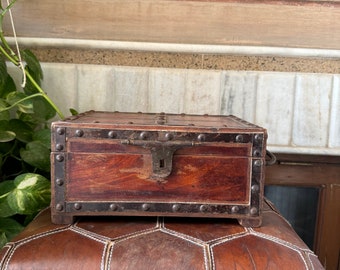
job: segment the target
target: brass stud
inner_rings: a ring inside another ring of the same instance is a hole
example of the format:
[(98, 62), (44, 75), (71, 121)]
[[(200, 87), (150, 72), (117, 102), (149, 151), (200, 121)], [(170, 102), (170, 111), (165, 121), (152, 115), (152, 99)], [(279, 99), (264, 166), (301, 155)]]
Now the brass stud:
[(165, 136), (166, 140), (170, 140), (169, 141), (173, 139), (174, 138), (173, 134), (169, 133), (166, 133)]
[(174, 212), (178, 212), (180, 209), (181, 208), (179, 204), (175, 204), (172, 206), (172, 209)]
[(59, 135), (63, 135), (65, 133), (65, 129), (63, 128), (57, 128), (57, 134)]
[(255, 184), (253, 186), (252, 184), (251, 190), (253, 193), (257, 193), (259, 190), (259, 185)]
[(254, 162), (254, 166), (259, 167), (262, 165), (262, 161), (260, 160), (255, 160)]
[(60, 178), (58, 178), (56, 179), (56, 183), (58, 186), (62, 186), (64, 184), (64, 180)]
[(201, 205), (200, 208), (201, 213), (202, 212), (206, 212), (208, 209), (207, 205)]
[(64, 156), (60, 154), (56, 155), (56, 159), (59, 163), (60, 162), (64, 161)]
[(256, 215), (258, 213), (258, 209), (256, 207), (252, 207), (251, 209), (250, 207), (250, 214), (252, 215)]
[(62, 211), (63, 209), (63, 205), (61, 204), (57, 204), (55, 208), (56, 208), (57, 211)]
[(240, 143), (243, 142), (244, 138), (243, 135), (240, 134), (236, 136), (236, 142)]
[(257, 149), (255, 151), (254, 149), (253, 156), (257, 157), (260, 157), (261, 156), (261, 152)]
[(206, 138), (205, 134), (199, 134), (197, 138), (198, 141), (202, 142), (206, 140)]
[(256, 134), (254, 138), (256, 141), (261, 141), (262, 139), (262, 135), (260, 134)]
[(144, 131), (140, 133), (139, 138), (142, 140), (146, 140), (147, 139), (149, 134), (147, 133), (149, 132)]
[(58, 151), (62, 151), (64, 148), (65, 147), (61, 144), (56, 144), (56, 150)]
[(150, 209), (150, 205), (148, 204), (143, 204), (142, 207), (143, 212), (144, 211), (148, 211)]
[(78, 137), (82, 137), (84, 135), (84, 131), (79, 129), (75, 131), (75, 135)]
[(118, 210), (118, 205), (116, 204), (110, 204), (109, 208), (111, 209), (109, 210), (116, 211)]
[(232, 214), (233, 213), (237, 213), (239, 210), (239, 206), (233, 206), (231, 209)]
[(75, 211), (76, 210), (80, 210), (82, 207), (83, 206), (79, 203), (75, 203), (74, 206)]
[(113, 131), (109, 131), (108, 133), (108, 137), (111, 138), (112, 138), (112, 139), (117, 137), (117, 133)]

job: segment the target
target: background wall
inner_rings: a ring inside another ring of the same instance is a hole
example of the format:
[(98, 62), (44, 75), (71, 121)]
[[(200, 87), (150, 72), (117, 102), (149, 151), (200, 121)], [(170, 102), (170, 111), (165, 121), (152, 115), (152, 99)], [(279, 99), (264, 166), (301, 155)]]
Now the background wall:
[(44, 63), (43, 68), (45, 76), (43, 85), (49, 95), (62, 109), (67, 116), (69, 108), (74, 108), (80, 112), (88, 110), (106, 110), (179, 113), (206, 114), (232, 114), (268, 129), (269, 139), (268, 138), (269, 149), (275, 152), (333, 154), (340, 153), (340, 74), (332, 74), (287, 72), (240, 71), (137, 67), (128, 67), (105, 65), (88, 65), (74, 64)]

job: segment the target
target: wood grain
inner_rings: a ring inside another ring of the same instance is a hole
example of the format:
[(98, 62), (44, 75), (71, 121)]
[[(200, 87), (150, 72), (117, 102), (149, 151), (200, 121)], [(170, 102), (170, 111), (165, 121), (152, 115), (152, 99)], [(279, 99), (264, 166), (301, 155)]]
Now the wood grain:
[[(64, 1), (47, 0), (43, 1), (33, 0), (23, 0), (17, 2), (13, 10), (18, 36), (27, 37), (83, 39), (126, 41), (201, 44), (234, 45), (249, 45), (340, 49), (340, 1), (214, 1), (195, 1), (149, 0), (130, 1), (122, 0), (82, 0)], [(11, 30), (8, 19), (5, 23), (5, 32), (11, 36)]]
[(71, 201), (109, 201), (113, 199), (119, 201), (138, 201), (177, 202), (224, 203), (240, 203), (247, 204), (249, 199), (249, 188), (250, 158), (223, 156), (208, 156), (174, 155), (172, 174), (161, 182), (151, 178), (151, 156), (134, 154), (112, 154), (76, 153), (68, 155), (67, 190), (67, 199)]

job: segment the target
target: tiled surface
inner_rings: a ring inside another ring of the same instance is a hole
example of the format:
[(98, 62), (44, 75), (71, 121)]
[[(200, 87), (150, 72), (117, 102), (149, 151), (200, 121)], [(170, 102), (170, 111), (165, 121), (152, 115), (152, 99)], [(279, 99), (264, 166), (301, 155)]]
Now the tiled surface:
[(330, 102), (332, 87), (332, 75), (314, 76), (309, 76), (305, 74), (296, 76), (296, 84), (294, 108), (294, 115), (292, 143), (293, 145), (309, 147), (327, 147), (328, 142), (330, 110)]
[(339, 147), (340, 145), (340, 114), (340, 75), (335, 75), (333, 78), (332, 96), (331, 99), (330, 121), (329, 136), (329, 146), (332, 147)]
[(223, 76), (221, 86), (221, 114), (226, 115), (230, 114), (235, 115), (247, 121), (254, 123), (255, 119), (255, 112), (257, 80), (258, 77), (256, 72), (238, 72), (223, 72)]
[(229, 71), (133, 67), (44, 63), (43, 68), (45, 75), (43, 87), (67, 115), (70, 107), (83, 111), (92, 109), (97, 110), (107, 110), (130, 111), (207, 114), (233, 114), (246, 120), (267, 128), (269, 136), (268, 142), (270, 150), (275, 151), (294, 153), (301, 153), (340, 154), (340, 75), (336, 74), (272, 72), (250, 71)]

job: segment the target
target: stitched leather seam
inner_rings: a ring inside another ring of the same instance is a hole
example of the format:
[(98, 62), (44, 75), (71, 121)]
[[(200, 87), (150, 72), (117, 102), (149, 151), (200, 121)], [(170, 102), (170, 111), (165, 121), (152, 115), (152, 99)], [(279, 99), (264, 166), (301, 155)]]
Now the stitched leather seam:
[(305, 248), (301, 248), (296, 245), (281, 239), (270, 235), (254, 231), (252, 228), (249, 228), (249, 231), (251, 235), (254, 235), (271, 241), (287, 247), (292, 249), (298, 251), (310, 252), (310, 250)]
[(240, 233), (236, 233), (232, 235), (228, 235), (228, 236), (218, 238), (211, 241), (209, 241), (211, 245), (212, 249), (215, 246), (225, 243), (229, 241), (243, 237), (248, 235), (248, 232), (242, 232)]
[(168, 234), (176, 237), (189, 242), (196, 245), (202, 246), (206, 243), (205, 242), (201, 240), (185, 234), (179, 233), (175, 231), (165, 228), (161, 228), (160, 231), (166, 234)]
[(8, 248), (8, 249), (5, 254), (2, 258), (0, 262), (0, 269), (4, 270), (5, 268), (2, 267), (5, 266), (5, 263), (8, 259), (8, 255), (10, 254), (11, 250), (14, 246), (14, 244), (7, 244), (2, 248), (5, 249), (3, 248)]
[(247, 234), (247, 231), (243, 231), (245, 232), (241, 232), (232, 234), (225, 236), (224, 236), (207, 241), (207, 243), (212, 244), (214, 247), (214, 245), (218, 245), (220, 243), (226, 242), (233, 239), (238, 236)]
[(86, 230), (79, 227), (73, 226), (70, 229), (70, 231), (72, 231), (85, 237), (91, 239), (100, 243), (105, 244), (109, 239), (103, 236), (99, 236), (99, 235)]
[(266, 239), (270, 241), (286, 247), (293, 250), (297, 252), (301, 258), (304, 264), (306, 269), (308, 269), (308, 265), (302, 253), (303, 252), (307, 253), (310, 252), (308, 249), (299, 248), (299, 247), (286, 241), (280, 239), (272, 236), (261, 233), (256, 232), (252, 229), (250, 227), (250, 234)]
[(211, 270), (215, 269), (213, 267), (213, 263), (211, 251), (210, 246), (211, 245), (208, 244), (204, 245), (204, 253), (205, 269), (207, 270)]
[(13, 245), (12, 248), (9, 253), (7, 260), (5, 264), (5, 268), (3, 269), (7, 269), (10, 261), (13, 256), (13, 255), (16, 250), (16, 249), (25, 244), (37, 239), (54, 234), (68, 230), (68, 227), (62, 227), (64, 228), (53, 229), (42, 233), (25, 238), (17, 242), (12, 242), (8, 243)]
[(129, 234), (119, 237), (113, 239), (114, 243), (116, 243), (116, 244), (126, 240), (134, 238), (145, 235), (153, 233), (159, 231), (159, 229), (157, 228), (153, 229), (149, 229), (137, 232), (138, 233), (133, 233)]
[(105, 247), (103, 254), (101, 269), (102, 270), (106, 270), (110, 269), (111, 262), (112, 258), (112, 252), (114, 243), (110, 241), (109, 241)]

